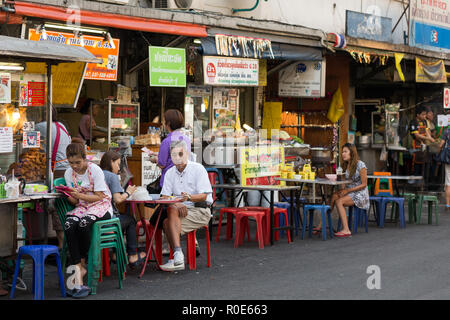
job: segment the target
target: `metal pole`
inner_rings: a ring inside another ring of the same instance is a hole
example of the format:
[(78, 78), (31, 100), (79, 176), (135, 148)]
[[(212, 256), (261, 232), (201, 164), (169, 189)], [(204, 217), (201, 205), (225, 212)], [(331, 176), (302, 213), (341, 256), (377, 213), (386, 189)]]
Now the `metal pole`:
[(46, 121), (47, 128), (46, 155), (46, 182), (50, 192), (52, 185), (52, 171), (51, 166), (52, 144), (52, 111), (51, 113), (52, 101), (52, 73), (51, 71), (52, 63), (48, 62), (47, 65), (47, 98)]

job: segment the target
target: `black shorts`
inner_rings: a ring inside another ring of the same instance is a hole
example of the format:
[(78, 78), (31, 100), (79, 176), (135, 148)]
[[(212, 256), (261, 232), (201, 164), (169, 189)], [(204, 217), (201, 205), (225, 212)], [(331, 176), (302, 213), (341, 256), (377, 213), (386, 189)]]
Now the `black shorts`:
[(159, 222), (157, 227), (158, 229), (162, 229), (163, 227), (163, 222), (167, 217), (167, 206), (162, 206), (160, 205), (155, 211), (150, 219), (150, 222), (154, 227), (156, 224), (158, 216), (160, 216)]

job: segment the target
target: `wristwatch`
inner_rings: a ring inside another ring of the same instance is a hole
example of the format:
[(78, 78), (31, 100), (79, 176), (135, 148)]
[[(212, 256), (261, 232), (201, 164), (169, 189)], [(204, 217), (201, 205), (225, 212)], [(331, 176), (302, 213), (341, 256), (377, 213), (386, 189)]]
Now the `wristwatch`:
[(189, 194), (187, 194), (188, 201), (191, 201), (191, 195)]

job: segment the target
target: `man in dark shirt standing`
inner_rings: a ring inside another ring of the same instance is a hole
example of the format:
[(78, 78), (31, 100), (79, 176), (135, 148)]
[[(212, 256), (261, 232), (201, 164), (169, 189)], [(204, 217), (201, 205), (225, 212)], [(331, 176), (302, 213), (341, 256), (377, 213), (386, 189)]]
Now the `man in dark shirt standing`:
[(433, 142), (435, 141), (431, 136), (429, 128), (427, 127), (426, 118), (426, 110), (423, 106), (416, 107), (416, 118), (411, 121), (409, 129), (411, 135), (413, 139), (413, 146), (414, 152), (413, 156), (414, 174), (417, 175), (423, 175), (423, 166), (425, 162), (425, 158), (426, 142)]

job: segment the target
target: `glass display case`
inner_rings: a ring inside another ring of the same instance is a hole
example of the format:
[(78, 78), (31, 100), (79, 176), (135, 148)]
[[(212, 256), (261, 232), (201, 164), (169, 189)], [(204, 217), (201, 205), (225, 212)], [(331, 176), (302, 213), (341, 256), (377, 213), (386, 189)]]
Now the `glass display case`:
[(386, 121), (385, 114), (382, 112), (372, 112), (371, 115), (371, 120), (372, 132), (371, 137), (372, 139), (371, 144), (372, 142), (372, 147), (382, 147), (385, 143), (385, 125)]
[(108, 131), (107, 142), (109, 146), (112, 141), (116, 141), (118, 137), (128, 136), (132, 136), (134, 137), (140, 135), (140, 103), (117, 103), (112, 101), (108, 101)]
[(386, 119), (385, 138), (387, 146), (399, 146), (400, 144), (400, 138), (398, 133), (399, 123), (400, 123), (399, 116), (399, 112), (394, 112), (386, 111)]

